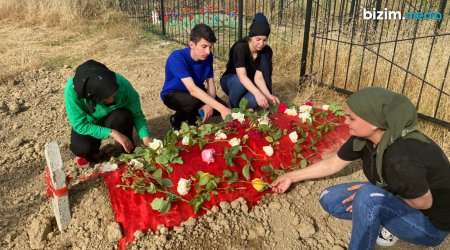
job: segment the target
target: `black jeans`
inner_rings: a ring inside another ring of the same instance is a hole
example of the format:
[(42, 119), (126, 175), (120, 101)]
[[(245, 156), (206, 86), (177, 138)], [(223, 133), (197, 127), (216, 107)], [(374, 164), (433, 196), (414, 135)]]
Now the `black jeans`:
[[(180, 91), (174, 91), (169, 93), (167, 97), (165, 98), (164, 103), (167, 107), (175, 111), (176, 111), (174, 115), (175, 120), (176, 124), (175, 125), (179, 127), (184, 120), (191, 125), (195, 124), (196, 119), (199, 115), (198, 110), (205, 104), (201, 101), (188, 93)], [(215, 100), (224, 105), (227, 106), (229, 105), (217, 96), (216, 95)], [(213, 117), (221, 114), (216, 110), (214, 110)]]
[[(71, 133), (71, 139), (70, 150), (77, 156), (85, 158), (92, 162), (95, 154), (99, 153), (99, 149), (101, 144), (101, 140), (88, 135), (82, 135), (78, 133), (72, 128)], [(98, 125), (110, 128), (118, 131), (128, 137), (132, 142), (133, 129), (134, 123), (132, 114), (129, 110), (125, 108), (121, 108), (113, 111), (105, 117), (105, 119)]]

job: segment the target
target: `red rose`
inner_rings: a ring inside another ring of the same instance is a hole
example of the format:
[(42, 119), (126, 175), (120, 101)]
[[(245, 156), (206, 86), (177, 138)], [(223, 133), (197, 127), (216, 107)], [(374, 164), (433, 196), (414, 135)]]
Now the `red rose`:
[(278, 107), (278, 112), (283, 113), (284, 113), (287, 108), (288, 108), (287, 104), (281, 103), (280, 103)]
[(251, 129), (248, 133), (249, 139), (256, 141), (260, 141), (262, 138), (260, 131), (256, 129)]
[(304, 104), (312, 107), (315, 105), (311, 102), (307, 102)]

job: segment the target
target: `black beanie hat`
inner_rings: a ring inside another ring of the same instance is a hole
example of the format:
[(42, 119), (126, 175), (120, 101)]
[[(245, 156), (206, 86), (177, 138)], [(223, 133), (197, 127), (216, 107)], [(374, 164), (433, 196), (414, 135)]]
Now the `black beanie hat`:
[(266, 36), (268, 37), (270, 33), (270, 27), (267, 19), (264, 15), (263, 13), (257, 13), (254, 18), (252, 23), (250, 27), (249, 36), (249, 37), (260, 36)]

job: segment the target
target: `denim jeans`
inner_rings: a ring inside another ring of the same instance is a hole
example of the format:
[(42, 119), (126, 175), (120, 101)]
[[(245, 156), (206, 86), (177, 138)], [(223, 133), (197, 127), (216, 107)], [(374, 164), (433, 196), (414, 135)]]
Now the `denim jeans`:
[[(394, 235), (403, 240), (415, 244), (429, 246), (437, 246), (445, 239), (449, 232), (443, 231), (435, 228), (429, 219), (419, 210), (412, 208), (401, 199), (385, 189), (380, 188), (367, 182), (356, 182), (352, 183), (346, 183), (332, 186), (324, 190), (320, 196), (320, 203), (325, 210), (335, 217), (343, 219), (352, 220), (352, 233), (348, 250), (375, 249), (376, 241), (379, 231), (381, 225)], [(354, 201), (344, 204), (341, 202), (356, 192)], [(354, 191), (347, 190), (348, 187), (357, 184), (364, 184), (362, 187)], [(346, 207), (353, 205), (353, 212), (347, 212)]]
[(231, 107), (234, 108), (239, 107), (239, 103), (242, 98), (246, 98), (248, 101), (248, 108), (254, 108), (259, 107), (254, 95), (245, 88), (238, 78), (237, 74), (227, 74), (222, 77), (220, 81), (222, 89), (229, 97)]

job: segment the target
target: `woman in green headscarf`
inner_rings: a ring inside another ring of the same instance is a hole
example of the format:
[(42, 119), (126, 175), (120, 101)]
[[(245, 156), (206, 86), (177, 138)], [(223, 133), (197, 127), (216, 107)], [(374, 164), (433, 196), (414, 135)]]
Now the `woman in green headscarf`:
[(339, 184), (325, 189), (320, 196), (320, 203), (325, 210), (337, 218), (352, 220), (352, 234), (348, 249), (374, 249), (375, 245), (392, 246), (398, 238), (412, 243), (429, 246), (437, 246), (445, 239), (450, 230), (450, 163), (441, 148), (429, 138), (416, 130), (417, 114), (415, 107), (408, 98), (403, 95), (378, 87), (370, 87), (358, 91), (348, 98), (346, 110), (346, 123), (349, 127), (351, 137), (342, 146), (336, 155), (316, 163), (306, 168), (282, 175), (270, 185), (275, 193), (283, 193), (295, 182), (328, 176), (338, 172), (355, 160), (362, 159), (364, 173), (369, 181)]

